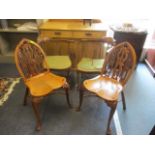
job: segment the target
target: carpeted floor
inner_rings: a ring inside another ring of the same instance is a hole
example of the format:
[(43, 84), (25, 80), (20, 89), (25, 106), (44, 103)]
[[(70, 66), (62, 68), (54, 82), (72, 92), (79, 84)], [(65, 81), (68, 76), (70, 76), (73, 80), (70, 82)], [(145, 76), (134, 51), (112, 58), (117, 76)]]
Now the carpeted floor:
[[(68, 109), (65, 97), (64, 95), (50, 95), (44, 99), (41, 105), (41, 114), (43, 125), (42, 129), (39, 133), (34, 130), (35, 124), (35, 118), (32, 110), (31, 103), (27, 106), (22, 105), (25, 88), (22, 81), (16, 85), (15, 90), (7, 101), (4, 106), (0, 107), (0, 134), (47, 134), (56, 135), (54, 134), (68, 135), (72, 134), (77, 135), (101, 135), (105, 134), (107, 120), (109, 109), (100, 99), (94, 97), (84, 98), (83, 108), (81, 112), (76, 112)], [(118, 118), (114, 117), (116, 121), (112, 121), (112, 126), (113, 134), (116, 134), (117, 129), (121, 129), (123, 134), (130, 135), (148, 135), (155, 123), (155, 96), (154, 94), (155, 80), (150, 73), (144, 64), (139, 64), (135, 71), (133, 75), (130, 79), (125, 89), (125, 93), (127, 108), (125, 112), (122, 109), (122, 105), (123, 104), (119, 103), (117, 109)], [(7, 64), (0, 64), (0, 77), (18, 77), (18, 73), (14, 65)], [(71, 88), (70, 95), (72, 105), (76, 107), (79, 102), (79, 96), (78, 92), (75, 88), (75, 75), (73, 74), (70, 80)]]
[(125, 92), (127, 108), (126, 112), (123, 111), (122, 108), (121, 104), (118, 105), (117, 109), (120, 122), (123, 133), (123, 134), (130, 135), (148, 135), (155, 124), (155, 79), (149, 71), (145, 64), (139, 64), (135, 71), (133, 75), (129, 80), (124, 92)]
[[(103, 101), (98, 98), (94, 97), (85, 97), (83, 105), (81, 112), (76, 112), (73, 110), (69, 110), (66, 101), (65, 95), (58, 94), (50, 95), (43, 100), (41, 106), (41, 110), (42, 126), (42, 130), (39, 132), (35, 131), (34, 126), (35, 128), (35, 119), (33, 111), (30, 103), (26, 106), (22, 106), (25, 88), (22, 81), (16, 85), (15, 90), (10, 96), (6, 103), (0, 108), (0, 135), (7, 135), (11, 134), (16, 135), (27, 134), (25, 135), (32, 134), (39, 134), (62, 135), (104, 135), (105, 133), (109, 111), (109, 108), (105, 105)], [(78, 91), (75, 89), (74, 84), (75, 84), (74, 80), (71, 80), (71, 85), (72, 85), (70, 93), (71, 104), (75, 107), (78, 105), (79, 101), (78, 97), (79, 97)], [(15, 66), (9, 65), (5, 65), (6, 74), (4, 70), (1, 70), (0, 75), (2, 74), (6, 76), (10, 76), (17, 77), (18, 75)], [(112, 126), (113, 134), (117, 134), (116, 133), (113, 121)]]

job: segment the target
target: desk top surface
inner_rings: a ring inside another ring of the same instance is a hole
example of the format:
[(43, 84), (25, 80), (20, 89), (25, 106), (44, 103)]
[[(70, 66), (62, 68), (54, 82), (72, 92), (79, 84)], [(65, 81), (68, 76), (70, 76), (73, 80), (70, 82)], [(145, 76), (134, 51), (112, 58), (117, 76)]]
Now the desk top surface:
[(38, 28), (41, 30), (67, 30), (65, 31), (69, 30), (74, 31), (74, 30), (81, 31), (105, 31), (107, 30), (105, 25), (102, 23), (92, 23), (90, 27), (89, 23), (83, 24), (83, 22), (68, 22), (62, 21), (64, 22), (58, 21), (49, 21), (44, 23)]

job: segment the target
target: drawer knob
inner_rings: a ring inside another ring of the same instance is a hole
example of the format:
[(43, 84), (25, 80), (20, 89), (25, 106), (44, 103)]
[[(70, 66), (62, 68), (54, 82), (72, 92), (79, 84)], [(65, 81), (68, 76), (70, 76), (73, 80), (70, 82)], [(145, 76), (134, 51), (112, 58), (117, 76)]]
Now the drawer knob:
[(88, 33), (90, 32), (84, 34), (87, 36), (92, 36), (92, 33)]
[(61, 32), (54, 32), (55, 35), (61, 35)]

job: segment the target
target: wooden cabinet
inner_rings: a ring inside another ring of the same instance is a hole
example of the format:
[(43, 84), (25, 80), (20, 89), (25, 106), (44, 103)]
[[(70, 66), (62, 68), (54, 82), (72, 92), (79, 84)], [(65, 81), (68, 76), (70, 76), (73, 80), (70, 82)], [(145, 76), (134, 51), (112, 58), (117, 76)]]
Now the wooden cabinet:
[[(106, 30), (105, 26), (101, 23), (97, 23), (93, 24), (93, 22), (91, 25), (87, 24), (84, 25), (83, 22), (76, 22), (76, 20), (72, 21), (65, 21), (58, 20), (56, 21), (49, 21), (43, 24), (39, 27), (39, 38), (49, 37), (54, 39), (57, 38), (66, 38), (72, 40), (72, 41), (69, 46), (64, 46), (59, 53), (58, 49), (56, 53), (56, 50), (58, 45), (56, 42), (55, 45), (52, 41), (51, 45), (48, 45), (48, 47), (45, 52), (49, 55), (62, 54), (69, 55), (72, 61), (72, 68), (75, 68), (77, 64), (83, 56), (92, 57), (92, 55), (97, 58), (103, 58), (104, 56), (104, 49), (101, 43), (95, 42), (88, 42), (86, 43), (81, 40), (85, 39), (89, 39), (87, 38), (94, 39), (98, 39), (102, 38), (106, 36)], [(60, 45), (63, 42), (59, 42)]]

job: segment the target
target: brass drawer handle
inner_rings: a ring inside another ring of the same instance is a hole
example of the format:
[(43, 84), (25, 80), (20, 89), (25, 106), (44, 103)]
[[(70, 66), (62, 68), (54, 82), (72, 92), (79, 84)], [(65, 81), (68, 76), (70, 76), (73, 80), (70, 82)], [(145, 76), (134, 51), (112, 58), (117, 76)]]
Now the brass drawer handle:
[(61, 32), (54, 32), (55, 35), (61, 35)]
[(92, 36), (92, 33), (86, 32), (88, 33), (85, 33), (86, 36)]

